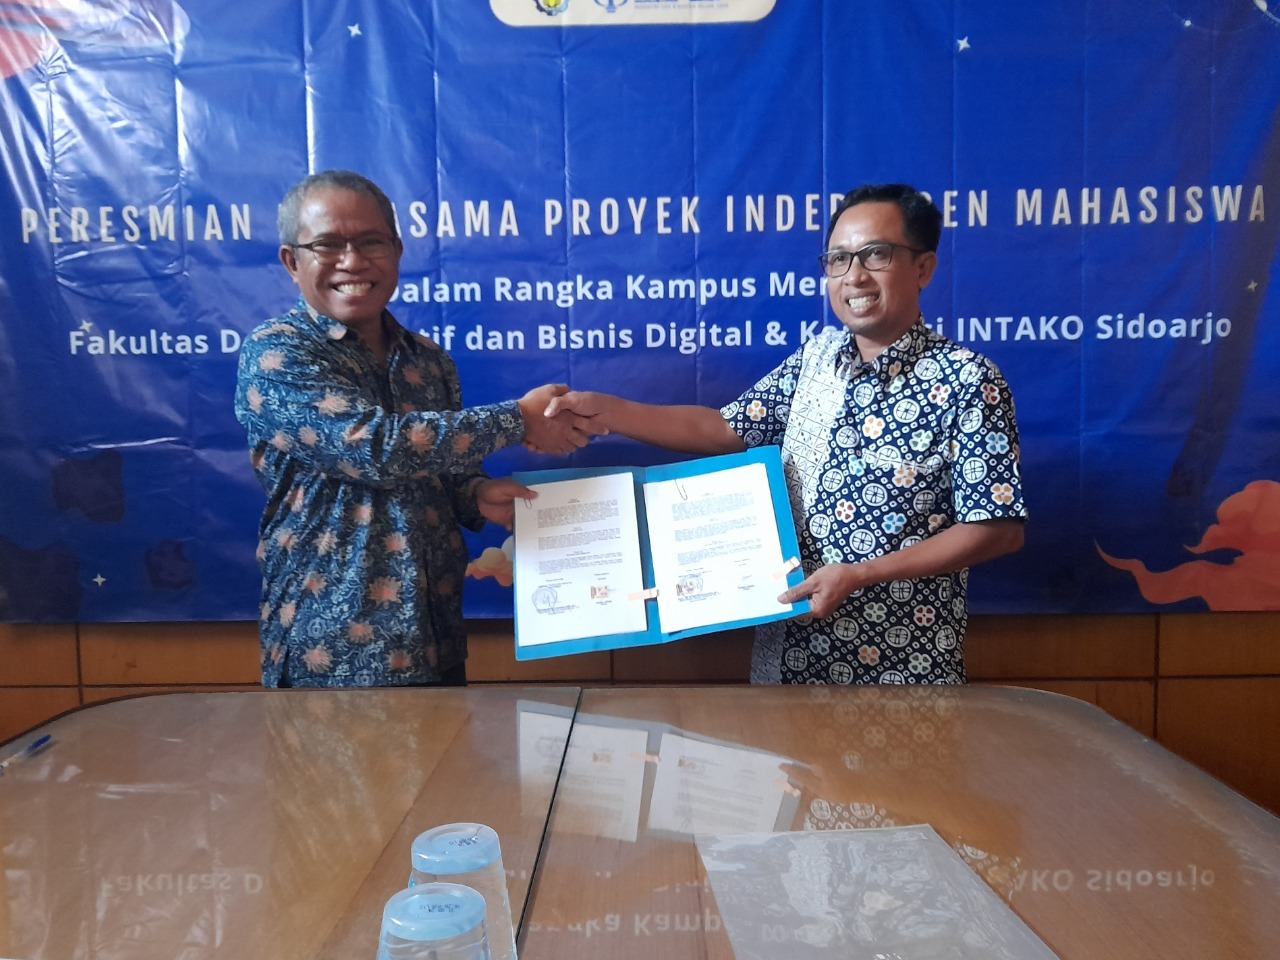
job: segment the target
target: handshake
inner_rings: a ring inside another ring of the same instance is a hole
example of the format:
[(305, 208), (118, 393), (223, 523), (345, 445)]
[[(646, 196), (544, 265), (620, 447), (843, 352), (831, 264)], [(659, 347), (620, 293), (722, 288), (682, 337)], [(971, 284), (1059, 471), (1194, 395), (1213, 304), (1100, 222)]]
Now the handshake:
[(591, 417), (581, 415), (561, 403), (553, 403), (556, 399), (570, 393), (569, 386), (561, 384), (548, 384), (529, 391), (517, 401), (524, 421), (525, 429), (524, 445), (533, 452), (557, 455), (567, 454), (586, 445), (592, 437), (607, 434), (608, 430)]

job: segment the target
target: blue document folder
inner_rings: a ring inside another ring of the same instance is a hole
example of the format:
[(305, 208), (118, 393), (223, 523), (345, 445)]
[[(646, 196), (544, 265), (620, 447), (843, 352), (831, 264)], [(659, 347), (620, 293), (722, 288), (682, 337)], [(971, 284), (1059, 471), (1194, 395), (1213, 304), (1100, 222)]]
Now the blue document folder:
[[(623, 632), (595, 633), (588, 627), (578, 629), (561, 639), (547, 639), (540, 623), (536, 640), (530, 640), (535, 631), (528, 629), (529, 606), (520, 602), (527, 592), (532, 597), (539, 593), (554, 596), (543, 583), (522, 582), (521, 557), (516, 557), (515, 652), (518, 661), (577, 653), (658, 644), (694, 636), (793, 617), (808, 612), (808, 600), (744, 616), (734, 614), (694, 626), (669, 630), (660, 622), (658, 593), (665, 588), (678, 594), (684, 585), (655, 583), (655, 571), (643, 485), (694, 478), (704, 479), (717, 473), (755, 464), (762, 465), (781, 555), (768, 561), (776, 584), (776, 595), (802, 581), (797, 540), (778, 447), (758, 447), (739, 453), (656, 466), (576, 468), (518, 472), (512, 477), (530, 488), (566, 480), (629, 475), (634, 492), (644, 590), (626, 600), (643, 605), (645, 628)], [(533, 616), (555, 616), (555, 602), (568, 602), (561, 599), (534, 611)], [(517, 502), (517, 509), (536, 509), (537, 501)], [(583, 607), (578, 613), (589, 621), (590, 607)], [(592, 602), (579, 598), (579, 605)]]

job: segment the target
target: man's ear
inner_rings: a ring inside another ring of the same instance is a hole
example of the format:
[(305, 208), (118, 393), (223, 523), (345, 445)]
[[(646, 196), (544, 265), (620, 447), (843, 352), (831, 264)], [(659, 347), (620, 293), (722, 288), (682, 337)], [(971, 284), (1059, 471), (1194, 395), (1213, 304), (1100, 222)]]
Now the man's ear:
[(281, 245), (278, 252), (279, 259), (296, 283), (297, 279), (298, 263), (295, 249), (288, 245)]
[(928, 285), (939, 261), (935, 252), (929, 251), (919, 256), (916, 263), (919, 272), (918, 277), (919, 289), (923, 290)]

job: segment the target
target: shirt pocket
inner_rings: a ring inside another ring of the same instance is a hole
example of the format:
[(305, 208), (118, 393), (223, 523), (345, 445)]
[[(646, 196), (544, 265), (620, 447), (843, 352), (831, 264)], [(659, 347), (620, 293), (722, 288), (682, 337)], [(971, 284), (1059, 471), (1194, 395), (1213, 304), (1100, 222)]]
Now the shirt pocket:
[(890, 445), (864, 448), (859, 457), (863, 478), (864, 489), (876, 488), (882, 492), (879, 496), (884, 504), (896, 503), (903, 507), (910, 506), (914, 512), (931, 512), (937, 501), (937, 496), (948, 483), (947, 464), (940, 451), (906, 451)]
[(868, 473), (881, 474), (888, 477), (908, 478), (931, 481), (948, 466), (943, 448), (931, 449), (927, 447), (921, 450), (904, 449), (888, 445), (863, 448), (859, 456)]

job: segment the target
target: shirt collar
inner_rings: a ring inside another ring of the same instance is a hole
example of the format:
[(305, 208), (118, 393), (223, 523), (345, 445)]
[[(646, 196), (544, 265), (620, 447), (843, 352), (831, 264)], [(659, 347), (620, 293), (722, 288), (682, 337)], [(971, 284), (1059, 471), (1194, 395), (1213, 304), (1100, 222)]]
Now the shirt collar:
[(853, 335), (846, 329), (837, 355), (836, 364), (838, 372), (846, 372), (850, 378), (866, 369), (877, 373), (882, 380), (886, 380), (912, 365), (925, 351), (930, 332), (921, 313), (916, 322), (874, 360), (865, 363), (859, 355)]
[[(353, 333), (346, 325), (319, 312), (300, 295), (294, 308), (295, 312), (309, 319), (314, 330), (328, 339), (338, 341)], [(398, 344), (408, 335), (406, 330), (399, 324), (389, 312), (384, 309), (381, 319), (388, 339), (388, 349)]]

